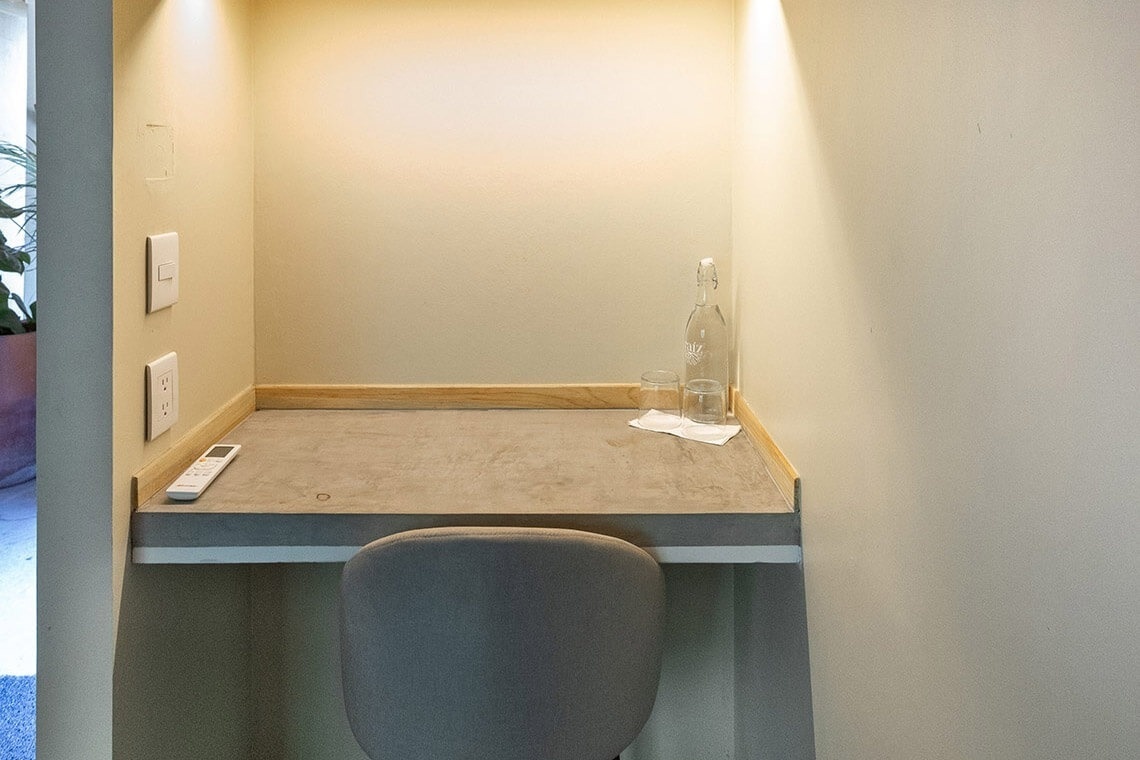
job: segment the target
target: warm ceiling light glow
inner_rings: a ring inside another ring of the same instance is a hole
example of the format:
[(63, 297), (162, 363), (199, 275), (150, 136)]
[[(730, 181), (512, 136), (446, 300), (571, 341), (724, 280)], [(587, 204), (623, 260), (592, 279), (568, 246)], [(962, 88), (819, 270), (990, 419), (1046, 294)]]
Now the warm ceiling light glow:
[(750, 144), (757, 145), (784, 139), (801, 128), (806, 112), (796, 57), (780, 0), (745, 0), (738, 9), (737, 94), (738, 118), (748, 126)]
[(217, 7), (217, 0), (174, 0), (179, 17), (179, 21), (194, 29), (203, 30), (208, 29), (216, 24), (219, 13)]
[(772, 83), (794, 79), (794, 56), (780, 0), (746, 0), (743, 5), (743, 28), (740, 49), (741, 63), (750, 79)]
[(223, 23), (222, 12), (219, 6), (220, 0), (168, 0), (172, 5), (171, 10), (176, 20), (176, 32), (183, 41), (185, 49), (194, 52), (196, 59), (206, 59), (215, 54), (219, 38), (225, 32), (221, 27)]

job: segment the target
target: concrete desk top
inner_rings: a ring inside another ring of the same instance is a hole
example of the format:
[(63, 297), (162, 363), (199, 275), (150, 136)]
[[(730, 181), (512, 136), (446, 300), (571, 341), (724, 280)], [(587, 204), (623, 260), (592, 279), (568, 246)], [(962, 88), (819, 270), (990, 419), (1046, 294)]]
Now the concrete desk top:
[(575, 528), (618, 536), (653, 551), (661, 562), (798, 562), (801, 558), (799, 517), (782, 497), (745, 432), (721, 447), (629, 428), (633, 410), (262, 410), (253, 413), (221, 441), (243, 445), (238, 457), (196, 502), (173, 502), (160, 493), (141, 504), (132, 517), (133, 560), (144, 563), (340, 562), (371, 540), (402, 530), (441, 525), (534, 525)]

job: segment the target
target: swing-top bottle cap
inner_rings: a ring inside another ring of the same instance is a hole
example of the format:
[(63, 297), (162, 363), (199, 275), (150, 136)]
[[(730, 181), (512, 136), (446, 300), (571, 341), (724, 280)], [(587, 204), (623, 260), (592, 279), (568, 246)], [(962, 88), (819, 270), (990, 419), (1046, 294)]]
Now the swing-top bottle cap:
[(718, 285), (718, 281), (716, 269), (713, 257), (707, 257), (700, 260), (698, 267), (698, 283), (703, 282), (711, 282), (713, 288), (716, 289)]

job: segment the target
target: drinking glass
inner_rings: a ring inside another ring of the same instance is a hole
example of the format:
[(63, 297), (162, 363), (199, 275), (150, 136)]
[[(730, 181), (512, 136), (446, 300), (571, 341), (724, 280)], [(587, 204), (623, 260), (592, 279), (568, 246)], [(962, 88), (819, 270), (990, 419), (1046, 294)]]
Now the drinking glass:
[(641, 378), (638, 421), (641, 426), (650, 430), (663, 431), (673, 429), (681, 425), (679, 379), (676, 373), (666, 370), (654, 370), (644, 373)]
[(684, 391), (683, 406), (685, 419), (695, 423), (723, 425), (726, 421), (726, 393), (724, 385), (717, 381), (709, 379), (694, 379), (686, 383)]

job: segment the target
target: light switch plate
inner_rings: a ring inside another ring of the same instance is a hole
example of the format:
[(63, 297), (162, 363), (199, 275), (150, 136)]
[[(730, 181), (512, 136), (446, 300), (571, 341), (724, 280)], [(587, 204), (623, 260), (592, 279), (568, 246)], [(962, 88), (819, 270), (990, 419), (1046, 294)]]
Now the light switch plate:
[(179, 244), (178, 233), (173, 232), (147, 236), (147, 245), (148, 287), (147, 313), (151, 313), (168, 307), (178, 301), (179, 291)]
[(178, 399), (178, 370), (176, 353), (171, 352), (146, 364), (147, 441), (151, 441), (171, 427), (177, 421), (179, 408)]

